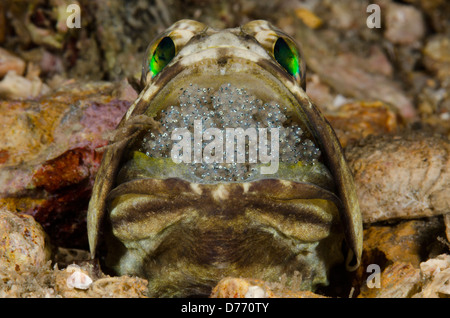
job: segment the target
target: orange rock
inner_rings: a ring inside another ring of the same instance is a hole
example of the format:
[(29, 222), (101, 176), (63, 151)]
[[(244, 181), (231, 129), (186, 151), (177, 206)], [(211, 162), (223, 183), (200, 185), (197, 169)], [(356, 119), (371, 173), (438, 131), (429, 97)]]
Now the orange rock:
[(396, 114), (388, 105), (381, 102), (356, 102), (341, 106), (337, 112), (324, 114), (335, 131), (343, 147), (345, 147), (350, 141), (359, 140), (368, 136), (369, 135), (378, 135), (396, 132), (401, 125), (400, 121)]
[(372, 226), (364, 230), (364, 239), (363, 254), (375, 256), (366, 262), (377, 262), (376, 258), (380, 258), (380, 255), (376, 256), (374, 254), (381, 253), (387, 262), (398, 262), (409, 263), (416, 268), (419, 268), (420, 263), (424, 260), (423, 258), (427, 253), (429, 246), (437, 241), (437, 236), (444, 231), (441, 221), (436, 218), (428, 220), (417, 220), (405, 221), (393, 226), (383, 225), (385, 226)]
[[(33, 176), (33, 182), (36, 187), (42, 187), (49, 192), (54, 192), (61, 188), (79, 183), (86, 179), (90, 176), (89, 168), (83, 164), (84, 162), (83, 157), (89, 155), (88, 151), (83, 149), (78, 148), (76, 149), (71, 149), (60, 156), (44, 163), (36, 172)], [(97, 155), (97, 163), (99, 160), (100, 155)]]
[(295, 10), (295, 14), (298, 18), (302, 20), (304, 24), (308, 26), (309, 28), (314, 29), (319, 28), (323, 23), (322, 19), (321, 19), (316, 15), (312, 12), (307, 9), (303, 8), (296, 8)]

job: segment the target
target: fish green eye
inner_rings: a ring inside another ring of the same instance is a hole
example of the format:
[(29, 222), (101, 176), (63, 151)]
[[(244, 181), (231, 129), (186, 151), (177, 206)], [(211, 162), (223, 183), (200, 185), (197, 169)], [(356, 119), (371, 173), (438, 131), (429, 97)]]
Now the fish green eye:
[(300, 78), (300, 67), (299, 54), (296, 48), (284, 39), (280, 37), (276, 42), (274, 48), (274, 56), (278, 63), (290, 74), (296, 78)]
[(152, 77), (156, 76), (173, 58), (175, 55), (175, 45), (173, 41), (170, 37), (164, 37), (159, 43), (153, 52), (149, 64), (149, 69), (152, 74)]

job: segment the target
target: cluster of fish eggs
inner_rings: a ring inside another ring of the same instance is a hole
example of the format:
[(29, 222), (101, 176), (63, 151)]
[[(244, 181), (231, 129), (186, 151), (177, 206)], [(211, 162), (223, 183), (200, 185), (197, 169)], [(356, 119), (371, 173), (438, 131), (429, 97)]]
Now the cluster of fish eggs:
[[(209, 128), (218, 128), (224, 130), (228, 128), (242, 128), (244, 131), (249, 128), (267, 128), (267, 154), (271, 155), (271, 129), (278, 128), (279, 136), (279, 162), (294, 163), (301, 161), (305, 164), (313, 163), (320, 157), (320, 151), (310, 139), (302, 138), (303, 130), (289, 116), (285, 107), (273, 102), (265, 103), (254, 96), (248, 94), (245, 89), (235, 87), (230, 84), (224, 84), (217, 90), (200, 87), (191, 83), (187, 88), (181, 88), (182, 92), (179, 98), (179, 105), (172, 105), (161, 111), (159, 122), (159, 131), (150, 130), (143, 140), (140, 150), (150, 157), (162, 158), (170, 158), (172, 148), (175, 142), (171, 137), (176, 128), (187, 128), (191, 133), (192, 139), (190, 144), (194, 146), (194, 121), (201, 120), (203, 132)], [(260, 174), (259, 163), (251, 163), (247, 160), (243, 163), (226, 163), (226, 145), (223, 149), (223, 162), (202, 163), (192, 163), (192, 171), (195, 176), (205, 181), (222, 182), (243, 181), (255, 178)], [(245, 158), (249, 158), (248, 140), (246, 138)], [(234, 147), (234, 158), (238, 158), (237, 147)], [(208, 141), (204, 141), (202, 147), (204, 148)]]

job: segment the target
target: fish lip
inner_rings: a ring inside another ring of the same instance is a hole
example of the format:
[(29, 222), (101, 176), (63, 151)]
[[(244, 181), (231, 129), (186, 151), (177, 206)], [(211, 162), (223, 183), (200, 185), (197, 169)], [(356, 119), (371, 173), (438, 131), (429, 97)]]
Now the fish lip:
[[(167, 224), (158, 232), (150, 232), (147, 227), (130, 234), (130, 228), (140, 224), (155, 224), (154, 214), (148, 221), (142, 213), (128, 213), (129, 222), (121, 210), (119, 214), (110, 216), (116, 238), (130, 247), (127, 253), (131, 260), (142, 263), (142, 269), (150, 282), (150, 286), (157, 286), (162, 289), (174, 282), (167, 279), (168, 275), (159, 275), (170, 268), (178, 284), (197, 286), (206, 278), (221, 278), (221, 275), (242, 276), (246, 277), (249, 273), (258, 275), (258, 279), (274, 280), (294, 267), (308, 278), (314, 275), (321, 279), (326, 276), (317, 272), (328, 270), (328, 266), (335, 265), (337, 257), (343, 235), (336, 232), (339, 227), (338, 222), (333, 216), (331, 221), (324, 223), (324, 231), (332, 233), (320, 240), (304, 240), (290, 236), (284, 227), (275, 226), (253, 216), (260, 214), (258, 208), (249, 214), (244, 210), (227, 218), (212, 210), (206, 215), (195, 209), (183, 212), (177, 217), (172, 219), (173, 223)], [(189, 191), (191, 185), (187, 181), (177, 180), (142, 180), (133, 182), (123, 193), (141, 191), (146, 188), (137, 183), (152, 184), (166, 195), (165, 189), (170, 189), (188, 197), (192, 195)], [(268, 195), (272, 195), (266, 185), (272, 184), (278, 187), (280, 195), (286, 196), (285, 188), (291, 188), (279, 180), (267, 180), (258, 182), (255, 189), (248, 189), (247, 195), (257, 194), (262, 191)], [(315, 258), (316, 253), (323, 253), (323, 251), (334, 251), (332, 259), (329, 255), (326, 262), (321, 258)], [(228, 188), (243, 194), (246, 190), (238, 184), (229, 184)], [(215, 190), (215, 186), (201, 185), (204, 191), (195, 197), (208, 196), (207, 189)], [(124, 273), (125, 263), (111, 264)], [(297, 193), (290, 192), (287, 198), (297, 198)], [(315, 285), (316, 277), (304, 281)], [(146, 189), (151, 195), (155, 195), (153, 189)], [(145, 249), (147, 254), (142, 256), (140, 251)], [(317, 261), (328, 263), (318, 266)], [(236, 196), (234, 202), (243, 200)], [(135, 271), (126, 273), (130, 275), (136, 275)], [(158, 257), (158, 262), (149, 261)], [(236, 206), (231, 201), (228, 206)], [(329, 243), (334, 245), (329, 249)], [(204, 269), (208, 275), (204, 276)], [(137, 206), (137, 210), (143, 211)]]
[[(219, 224), (215, 222), (208, 228), (221, 232), (226, 229), (228, 225), (238, 222), (246, 228), (264, 228), (305, 243), (313, 243), (322, 239), (323, 232), (317, 231), (297, 232), (300, 236), (273, 221), (279, 217), (288, 218), (298, 226), (305, 222), (319, 230), (326, 231), (336, 224), (337, 211), (324, 209), (319, 213), (304, 207), (302, 203), (298, 208), (293, 206), (292, 202), (323, 200), (333, 203), (338, 210), (341, 206), (340, 199), (334, 194), (313, 184), (273, 179), (258, 180), (246, 183), (208, 184), (196, 184), (201, 192), (193, 192), (193, 183), (176, 178), (162, 180), (149, 178), (131, 181), (120, 185), (109, 193), (107, 200), (109, 206), (111, 223), (115, 231), (116, 236), (125, 240), (130, 240), (130, 232), (133, 240), (140, 240), (152, 237), (156, 239), (166, 237), (168, 228), (183, 227), (192, 222), (198, 224), (212, 220), (220, 220)], [(225, 194), (221, 196), (216, 195), (219, 191)], [(274, 218), (266, 217), (271, 214)], [(146, 222), (151, 219), (152, 223)]]

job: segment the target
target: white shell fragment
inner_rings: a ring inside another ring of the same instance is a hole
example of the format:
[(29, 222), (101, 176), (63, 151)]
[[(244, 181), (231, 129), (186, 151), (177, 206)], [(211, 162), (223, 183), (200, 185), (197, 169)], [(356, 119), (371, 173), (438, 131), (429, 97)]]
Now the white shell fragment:
[(69, 288), (72, 288), (81, 289), (85, 290), (89, 288), (93, 282), (93, 280), (87, 274), (83, 272), (79, 266), (75, 265), (69, 265), (66, 270), (68, 273), (72, 272), (72, 274), (67, 278), (66, 283)]
[(245, 298), (267, 298), (267, 294), (265, 293), (264, 289), (258, 286), (250, 286), (248, 289), (247, 293), (245, 294)]

